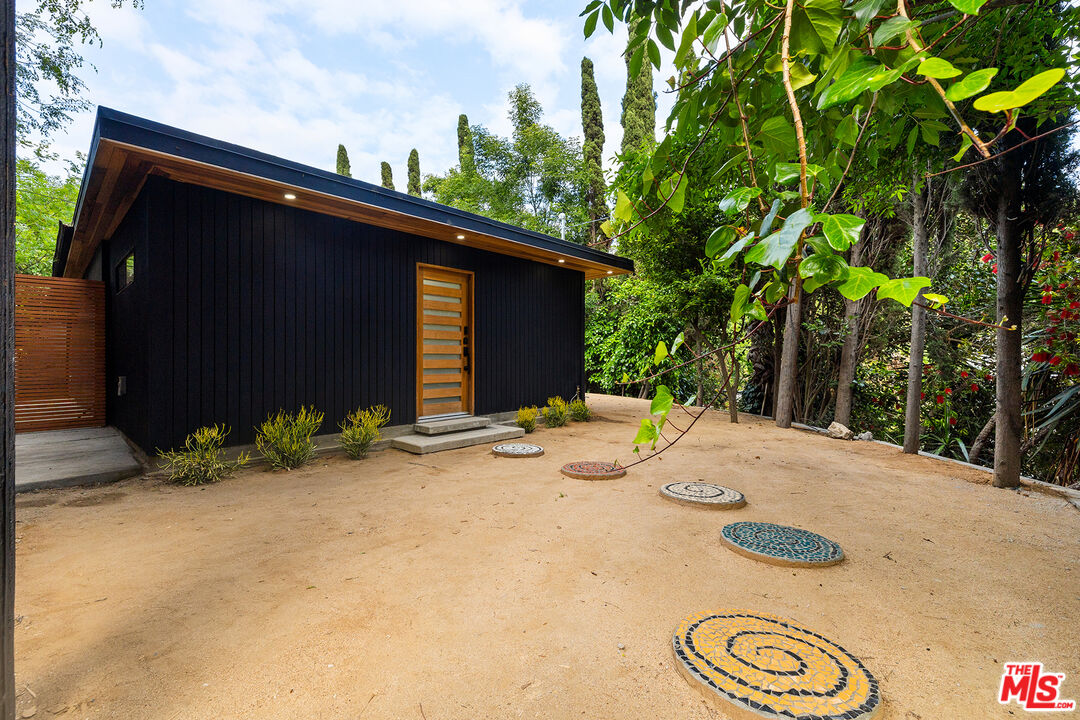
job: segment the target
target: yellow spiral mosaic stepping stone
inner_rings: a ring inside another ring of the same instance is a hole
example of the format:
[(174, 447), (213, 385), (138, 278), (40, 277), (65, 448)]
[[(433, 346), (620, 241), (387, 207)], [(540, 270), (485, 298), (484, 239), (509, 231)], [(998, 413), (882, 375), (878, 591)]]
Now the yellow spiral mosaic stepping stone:
[(693, 614), (683, 619), (674, 633), (673, 646), (677, 668), (691, 684), (726, 712), (745, 719), (784, 718), (791, 720), (869, 720), (877, 715), (881, 700), (877, 681), (862, 664), (842, 647), (790, 620), (767, 614), (738, 610), (719, 610)]

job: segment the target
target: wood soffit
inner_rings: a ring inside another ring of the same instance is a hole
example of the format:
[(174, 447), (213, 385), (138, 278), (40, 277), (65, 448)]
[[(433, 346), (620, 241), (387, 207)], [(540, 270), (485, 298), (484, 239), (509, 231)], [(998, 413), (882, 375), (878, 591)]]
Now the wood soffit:
[(588, 280), (629, 273), (625, 269), (494, 236), (459, 228), (440, 222), (389, 210), (355, 200), (290, 185), (270, 179), (138, 146), (101, 138), (86, 183), (81, 211), (76, 224), (65, 268), (65, 277), (82, 277), (102, 239), (112, 236), (139, 193), (148, 175), (159, 175), (175, 181), (207, 187), (282, 205), (291, 206), (349, 220), (583, 272)]

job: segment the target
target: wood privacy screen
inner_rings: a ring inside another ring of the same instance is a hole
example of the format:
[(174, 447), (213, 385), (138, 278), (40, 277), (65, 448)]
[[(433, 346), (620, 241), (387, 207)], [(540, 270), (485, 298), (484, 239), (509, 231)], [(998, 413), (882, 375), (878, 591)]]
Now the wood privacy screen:
[(105, 422), (105, 295), (103, 283), (89, 280), (17, 275), (15, 285), (15, 432), (103, 426)]

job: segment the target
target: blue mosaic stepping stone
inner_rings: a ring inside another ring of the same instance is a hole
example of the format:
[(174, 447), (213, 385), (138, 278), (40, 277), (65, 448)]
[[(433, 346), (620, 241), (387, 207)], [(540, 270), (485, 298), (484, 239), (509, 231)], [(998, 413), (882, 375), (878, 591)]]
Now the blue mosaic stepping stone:
[(841, 646), (791, 620), (769, 614), (727, 609), (692, 614), (681, 621), (673, 636), (673, 648), (677, 668), (690, 684), (729, 716), (759, 720), (770, 718), (790, 720), (872, 720), (881, 708), (881, 697), (877, 681), (861, 662)]
[(836, 564), (844, 560), (844, 552), (838, 544), (818, 534), (797, 528), (762, 522), (739, 522), (726, 525), (721, 532), (721, 540), (730, 549), (747, 557), (767, 563), (792, 567), (822, 567)]

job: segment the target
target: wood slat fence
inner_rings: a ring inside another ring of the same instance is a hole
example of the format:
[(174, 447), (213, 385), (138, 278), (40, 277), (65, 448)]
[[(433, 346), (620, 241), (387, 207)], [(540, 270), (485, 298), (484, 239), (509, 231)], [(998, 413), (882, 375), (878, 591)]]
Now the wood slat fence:
[(90, 280), (17, 275), (15, 285), (15, 424), (17, 433), (82, 427), (98, 427), (105, 425), (105, 283)]

